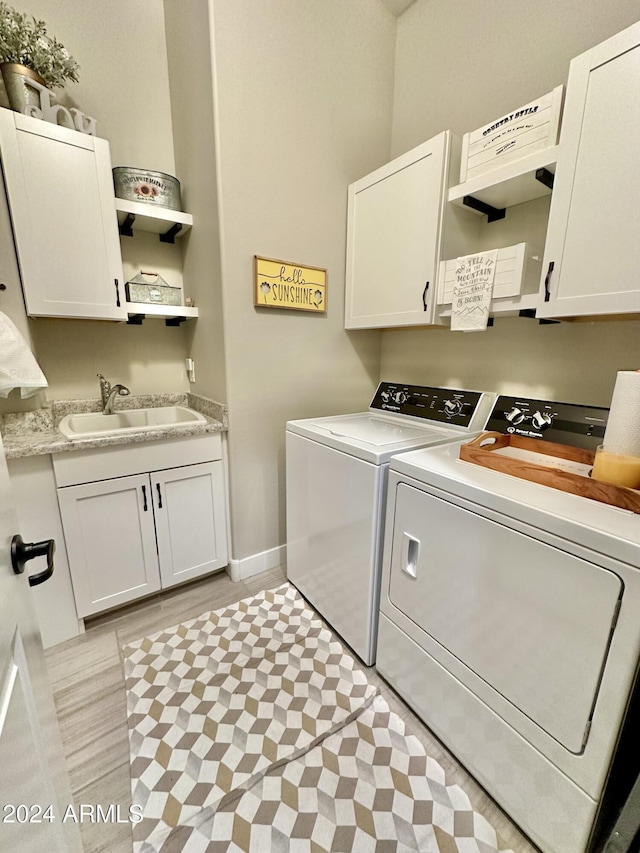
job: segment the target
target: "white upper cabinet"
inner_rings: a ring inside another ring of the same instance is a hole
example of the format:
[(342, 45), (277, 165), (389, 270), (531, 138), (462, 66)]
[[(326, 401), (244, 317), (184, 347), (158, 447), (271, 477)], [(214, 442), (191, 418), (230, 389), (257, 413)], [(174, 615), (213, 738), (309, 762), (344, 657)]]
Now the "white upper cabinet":
[(570, 67), (563, 122), (542, 273), (543, 278), (538, 311), (538, 317), (562, 317), (640, 313), (640, 244), (638, 224), (638, 201), (640, 197), (640, 160), (638, 153), (640, 134), (640, 24), (636, 24), (573, 60)]
[(118, 320), (127, 318), (117, 218), (114, 199), (109, 146), (107, 141), (8, 110), (0, 110), (0, 150), (27, 311), (32, 316)]
[(394, 327), (433, 324), (437, 275), (443, 227), (443, 209), (449, 164), (450, 134), (445, 131), (349, 186), (348, 205), (345, 321), (346, 329)]

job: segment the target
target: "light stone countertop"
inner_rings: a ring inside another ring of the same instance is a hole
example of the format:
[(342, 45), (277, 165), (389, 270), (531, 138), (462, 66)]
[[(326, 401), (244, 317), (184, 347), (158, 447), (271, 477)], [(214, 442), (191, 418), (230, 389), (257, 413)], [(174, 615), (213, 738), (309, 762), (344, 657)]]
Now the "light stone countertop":
[(56, 427), (66, 414), (85, 412), (100, 412), (102, 407), (99, 399), (64, 401), (53, 401), (46, 407), (30, 412), (0, 415), (0, 430), (6, 458), (10, 459), (111, 446), (156, 441), (164, 439), (228, 431), (227, 407), (222, 404), (193, 394), (131, 396), (117, 399), (115, 410), (146, 408), (174, 405), (186, 406), (203, 414), (207, 419), (206, 423), (177, 425), (155, 430), (72, 439), (65, 438)]

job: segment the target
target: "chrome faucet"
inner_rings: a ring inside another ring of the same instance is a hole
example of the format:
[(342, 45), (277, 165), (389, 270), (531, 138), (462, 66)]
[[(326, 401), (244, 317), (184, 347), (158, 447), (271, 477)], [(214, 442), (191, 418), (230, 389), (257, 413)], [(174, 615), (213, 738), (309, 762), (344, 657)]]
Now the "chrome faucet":
[(107, 415), (113, 413), (114, 398), (118, 395), (123, 396), (127, 396), (131, 393), (128, 388), (122, 384), (118, 384), (111, 386), (110, 382), (101, 374), (97, 374), (100, 381), (100, 387), (103, 410), (103, 414)]

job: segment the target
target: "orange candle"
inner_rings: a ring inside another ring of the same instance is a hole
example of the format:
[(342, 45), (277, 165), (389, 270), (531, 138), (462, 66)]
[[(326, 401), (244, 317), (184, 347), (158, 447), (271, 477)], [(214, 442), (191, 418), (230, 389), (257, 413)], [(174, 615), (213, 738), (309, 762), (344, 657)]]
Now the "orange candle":
[(640, 488), (640, 458), (609, 451), (602, 445), (597, 448), (591, 477), (595, 480), (623, 487), (634, 488)]

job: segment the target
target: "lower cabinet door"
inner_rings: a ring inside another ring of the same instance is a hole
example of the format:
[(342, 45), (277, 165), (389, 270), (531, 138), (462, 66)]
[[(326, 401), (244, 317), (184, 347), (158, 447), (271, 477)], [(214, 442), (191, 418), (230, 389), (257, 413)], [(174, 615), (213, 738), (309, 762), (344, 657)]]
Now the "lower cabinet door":
[(154, 513), (149, 474), (143, 474), (57, 489), (78, 616), (85, 617), (145, 596), (160, 589), (160, 577), (154, 523)]
[(228, 565), (225, 503), (223, 466), (221, 460), (176, 468), (151, 474), (160, 570), (163, 589)]

